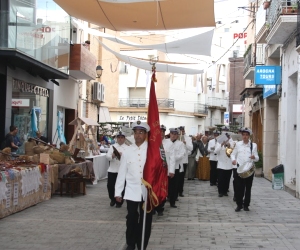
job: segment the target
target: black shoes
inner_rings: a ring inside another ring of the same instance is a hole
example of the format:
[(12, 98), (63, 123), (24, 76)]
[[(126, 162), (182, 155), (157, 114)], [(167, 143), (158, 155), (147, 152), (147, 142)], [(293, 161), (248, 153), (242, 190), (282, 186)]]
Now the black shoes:
[(233, 201), (236, 201), (236, 197), (233, 197)]
[(243, 207), (237, 206), (235, 210), (236, 212), (240, 212), (242, 208)]
[(223, 194), (219, 194), (218, 197), (223, 197)]
[(171, 206), (169, 207), (176, 208), (178, 207), (174, 204), (173, 205), (169, 205)]
[(163, 216), (163, 212), (161, 210), (159, 213), (158, 211), (158, 216)]
[(116, 208), (121, 208), (122, 205), (118, 204), (117, 203)]
[(112, 200), (110, 203), (110, 206), (114, 206), (116, 203), (116, 202)]
[(136, 247), (128, 246), (127, 246), (126, 250), (134, 250), (135, 248)]
[(179, 193), (180, 198), (181, 197), (184, 197), (183, 193)]
[(250, 211), (248, 207), (249, 206), (244, 206), (244, 211)]
[(225, 196), (228, 196), (228, 194), (226, 193), (222, 194)]

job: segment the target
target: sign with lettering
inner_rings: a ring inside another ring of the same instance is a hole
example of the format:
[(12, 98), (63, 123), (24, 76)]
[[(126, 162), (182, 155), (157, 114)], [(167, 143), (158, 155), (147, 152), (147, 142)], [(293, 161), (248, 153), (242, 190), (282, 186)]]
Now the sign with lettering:
[(277, 85), (281, 84), (281, 66), (256, 66), (255, 69), (255, 84), (258, 85)]
[(230, 115), (229, 117), (229, 112), (224, 112), (224, 124), (225, 126), (229, 126), (229, 119)]
[(138, 120), (143, 122), (147, 122), (147, 115), (120, 115), (117, 117), (117, 121), (122, 122), (134, 122), (138, 121)]
[(272, 95), (277, 93), (277, 85), (264, 85), (263, 88), (263, 99), (267, 98), (268, 97), (272, 96)]
[(49, 93), (48, 89), (35, 85), (30, 84), (22, 81), (21, 80), (13, 79), (13, 89), (17, 89), (21, 91), (22, 92), (33, 93), (33, 94), (42, 96), (49, 97)]
[(234, 39), (240, 38), (239, 39), (247, 38), (247, 33), (234, 33), (233, 36)]
[(30, 99), (12, 99), (12, 107), (30, 107)]

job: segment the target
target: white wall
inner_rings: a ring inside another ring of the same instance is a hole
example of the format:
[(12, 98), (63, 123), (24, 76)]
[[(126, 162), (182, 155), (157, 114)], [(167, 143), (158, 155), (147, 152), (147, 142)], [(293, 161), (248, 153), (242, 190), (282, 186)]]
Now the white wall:
[(300, 92), (297, 93), (297, 78), (298, 66), (297, 62), (298, 58), (298, 53), (296, 52), (294, 47), (295, 41), (293, 41), (286, 50), (283, 54), (282, 77), (282, 91), (281, 104), (280, 145), (280, 163), (284, 164), (285, 170), (285, 183), (288, 184), (292, 183), (294, 178), (296, 177), (296, 168), (298, 168), (298, 165), (296, 161), (296, 156), (300, 152), (295, 150), (297, 150), (297, 130), (294, 129), (294, 125), (297, 124), (297, 118), (299, 110), (297, 106), (298, 101)]
[[(64, 108), (77, 110), (78, 90), (78, 84), (77, 82), (70, 79), (66, 80), (56, 80), (59, 82), (60, 86), (54, 85), (54, 89), (53, 110), (53, 119), (52, 136), (54, 136), (56, 131), (57, 125), (57, 108), (58, 106)], [(51, 138), (51, 142), (52, 140), (54, 138)]]

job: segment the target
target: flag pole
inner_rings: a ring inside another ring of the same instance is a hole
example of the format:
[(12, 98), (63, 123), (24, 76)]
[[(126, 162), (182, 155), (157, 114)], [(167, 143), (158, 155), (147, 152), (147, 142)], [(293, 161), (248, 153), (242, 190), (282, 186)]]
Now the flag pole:
[(145, 194), (144, 209), (143, 220), (142, 235), (141, 250), (144, 250), (144, 246), (145, 234), (146, 216), (147, 212), (147, 206), (148, 194), (148, 190)]
[[(142, 236), (141, 249), (142, 250), (144, 250), (145, 233), (146, 217), (147, 211), (148, 195), (148, 189), (145, 187), (147, 191), (145, 194), (144, 208), (143, 221)], [(154, 75), (152, 75), (155, 73), (155, 65), (158, 61), (158, 57), (154, 57), (156, 58), (151, 58), (149, 63), (152, 65), (152, 70), (153, 74), (152, 74), (151, 81), (154, 81)], [(152, 213), (152, 211), (149, 212)]]

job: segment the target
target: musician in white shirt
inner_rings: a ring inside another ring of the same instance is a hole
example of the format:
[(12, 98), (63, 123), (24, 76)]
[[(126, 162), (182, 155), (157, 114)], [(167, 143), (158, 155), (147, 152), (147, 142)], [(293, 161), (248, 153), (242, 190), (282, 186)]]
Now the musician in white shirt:
[(216, 153), (218, 158), (217, 168), (218, 170), (218, 189), (219, 197), (228, 196), (227, 191), (228, 193), (230, 183), (230, 179), (232, 174), (232, 163), (230, 157), (226, 156), (226, 151), (227, 147), (232, 148), (233, 148), (233, 142), (227, 135), (228, 140), (221, 143), (217, 142), (217, 144), (214, 153)]
[[(117, 202), (122, 202), (122, 193), (126, 180), (126, 184), (124, 198), (127, 202), (127, 206), (126, 227), (127, 225), (126, 236), (127, 250), (135, 249), (136, 244), (139, 250), (141, 247), (141, 243), (143, 223), (143, 216), (144, 212), (143, 208), (142, 185), (143, 172), (147, 156), (148, 142), (146, 141), (147, 135), (150, 130), (149, 124), (138, 121), (132, 124), (132, 128), (134, 132), (135, 143), (133, 144), (122, 154), (119, 171), (115, 187), (115, 197)], [(152, 217), (152, 213), (146, 213), (145, 237), (144, 248), (146, 249), (151, 233)]]
[(171, 154), (170, 158), (170, 162), (168, 167), (169, 177), (169, 181), (168, 196), (171, 208), (178, 208), (175, 204), (176, 200), (178, 197), (178, 193), (179, 175), (180, 171), (183, 171), (182, 159), (183, 159), (185, 152), (184, 144), (180, 141), (178, 140), (179, 130), (178, 128), (170, 128), (170, 138), (166, 140), (167, 146), (168, 144), (167, 151)]
[(218, 160), (217, 155), (214, 151), (216, 146), (217, 140), (216, 138), (219, 136), (220, 132), (217, 130), (216, 129), (213, 133), (214, 137), (213, 139), (209, 140), (208, 149), (209, 154), (210, 170), (210, 185), (212, 186), (217, 185), (218, 177), (217, 168), (217, 164)]
[(182, 141), (184, 145), (185, 152), (184, 156), (182, 160), (182, 164), (183, 168), (179, 175), (178, 194), (180, 197), (184, 197), (183, 193), (184, 183), (184, 179), (188, 163), (188, 155), (191, 154), (192, 150), (193, 150), (193, 146), (192, 142), (191, 137), (187, 136), (185, 132), (185, 128), (184, 126), (180, 126), (179, 128), (180, 132), (180, 137), (179, 135), (180, 141)]
[[(257, 144), (251, 142), (249, 138), (252, 133), (251, 129), (245, 128), (241, 128), (242, 137), (242, 141), (237, 142), (235, 147), (231, 155), (232, 164), (239, 167), (248, 162), (252, 161), (257, 162), (259, 158), (257, 150)], [(241, 211), (243, 207), (245, 211), (249, 211), (249, 207), (251, 198), (251, 191), (254, 174), (246, 178), (241, 178), (238, 174), (235, 179), (236, 183), (236, 202), (237, 206), (235, 210), (237, 212)]]
[(114, 148), (118, 151), (120, 156), (122, 156), (122, 154), (129, 146), (125, 144), (125, 134), (121, 131), (119, 132), (118, 132), (116, 137), (117, 139), (117, 143), (110, 147), (106, 155), (106, 157), (110, 162), (109, 168), (108, 169), (108, 173), (107, 186), (109, 197), (111, 201), (109, 206), (114, 206), (116, 203), (116, 207), (119, 208), (122, 206), (122, 203), (116, 202), (115, 197), (115, 185), (118, 174), (120, 163), (120, 159), (118, 159), (114, 152)]

